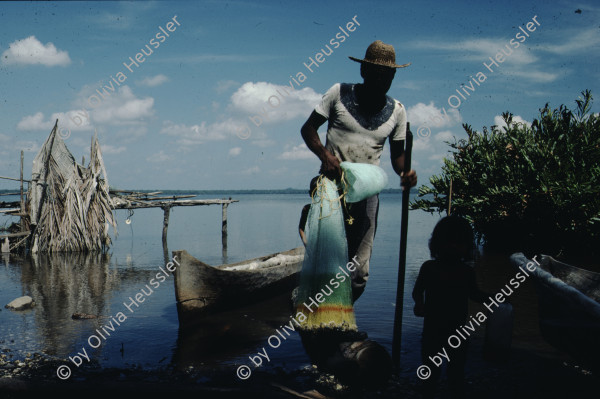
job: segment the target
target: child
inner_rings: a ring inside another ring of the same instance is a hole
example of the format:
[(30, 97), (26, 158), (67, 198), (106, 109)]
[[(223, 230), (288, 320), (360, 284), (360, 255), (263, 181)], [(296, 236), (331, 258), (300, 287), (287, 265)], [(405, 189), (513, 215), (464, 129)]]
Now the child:
[(429, 358), (441, 352), (445, 349), (450, 360), (443, 359), (447, 364), (447, 374), (452, 395), (460, 398), (464, 396), (464, 368), (466, 361), (466, 341), (454, 349), (448, 343), (448, 338), (452, 335), (456, 335), (456, 330), (467, 322), (469, 298), (482, 304), (489, 296), (477, 288), (474, 270), (463, 262), (471, 259), (474, 246), (474, 237), (471, 227), (465, 219), (455, 216), (448, 216), (441, 219), (434, 228), (429, 244), (430, 254), (433, 259), (427, 261), (422, 265), (412, 293), (415, 303), (414, 312), (416, 316), (425, 317), (422, 338), (422, 361), (430, 367), (431, 375), (426, 381), (424, 397), (433, 397), (436, 382), (440, 375), (440, 367), (432, 363)]
[[(299, 225), (298, 227), (300, 236), (305, 247), (307, 246), (307, 241), (305, 233), (305, 229), (309, 211), (311, 204), (306, 204), (303, 208), (301, 214)], [(319, 176), (315, 176), (310, 182), (309, 195), (312, 198), (314, 194)]]

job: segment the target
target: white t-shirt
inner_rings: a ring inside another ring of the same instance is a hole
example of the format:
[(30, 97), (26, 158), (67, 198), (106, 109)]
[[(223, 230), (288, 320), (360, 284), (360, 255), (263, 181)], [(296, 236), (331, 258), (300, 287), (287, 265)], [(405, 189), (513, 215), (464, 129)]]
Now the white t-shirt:
[(406, 112), (404, 106), (396, 100), (388, 96), (386, 104), (381, 111), (369, 118), (360, 113), (355, 92), (356, 84), (337, 83), (326, 92), (321, 101), (315, 108), (315, 112), (328, 119), (328, 126), (326, 144), (326, 148), (330, 151), (341, 161), (379, 165), (381, 155), (385, 141), (389, 136), (393, 141), (405, 140), (406, 134)]

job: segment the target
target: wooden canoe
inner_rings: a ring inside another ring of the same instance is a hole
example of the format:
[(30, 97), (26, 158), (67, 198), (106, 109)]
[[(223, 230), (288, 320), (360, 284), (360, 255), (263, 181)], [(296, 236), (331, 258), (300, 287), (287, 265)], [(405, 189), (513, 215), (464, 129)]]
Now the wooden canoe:
[[(600, 371), (600, 314), (600, 274), (560, 262), (549, 256), (542, 255), (539, 266), (531, 274), (535, 280), (539, 299), (539, 324), (541, 333), (545, 340), (555, 347), (567, 353), (584, 365)], [(531, 261), (522, 254), (518, 253), (511, 256), (514, 265), (524, 267)]]
[(304, 256), (304, 247), (299, 247), (294, 249), (231, 264), (226, 264), (214, 267), (206, 264), (195, 258), (184, 250), (172, 252), (180, 263), (174, 272), (175, 282), (175, 292), (179, 319), (180, 323), (193, 324), (202, 316), (222, 310), (231, 309), (268, 298), (286, 292), (290, 292), (297, 285)]

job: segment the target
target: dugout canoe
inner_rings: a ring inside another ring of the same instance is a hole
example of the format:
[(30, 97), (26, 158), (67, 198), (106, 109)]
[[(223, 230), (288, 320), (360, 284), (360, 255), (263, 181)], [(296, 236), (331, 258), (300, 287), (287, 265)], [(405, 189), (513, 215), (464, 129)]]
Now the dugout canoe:
[[(583, 364), (595, 370), (600, 371), (600, 309), (600, 274), (558, 261), (549, 256), (542, 255), (539, 261), (540, 264), (531, 274), (536, 284), (538, 299), (539, 324), (542, 335), (546, 341), (558, 349), (564, 351)], [(511, 255), (511, 262), (517, 267), (521, 266), (526, 271), (526, 264), (532, 262), (521, 253)]]
[(197, 259), (184, 250), (172, 252), (180, 263), (174, 271), (175, 291), (179, 320), (183, 324), (194, 324), (201, 317), (212, 313), (237, 307), (262, 300), (282, 293), (289, 292), (297, 285), (304, 256), (304, 247), (289, 250), (235, 263), (216, 266), (209, 265)]

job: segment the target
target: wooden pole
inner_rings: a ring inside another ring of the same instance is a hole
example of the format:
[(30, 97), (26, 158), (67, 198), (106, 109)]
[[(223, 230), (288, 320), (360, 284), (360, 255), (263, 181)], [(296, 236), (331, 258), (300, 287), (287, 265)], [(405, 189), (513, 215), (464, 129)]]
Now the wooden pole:
[(163, 206), (162, 208), (164, 212), (163, 230), (162, 235), (162, 242), (164, 247), (166, 248), (167, 246), (167, 235), (169, 222), (170, 212), (170, 206)]
[[(408, 222), (408, 207), (409, 203), (410, 187), (404, 187), (402, 194), (401, 232), (400, 241), (400, 249), (395, 311), (392, 350), (392, 360), (394, 365), (398, 366), (400, 361), (402, 326), (404, 289), (406, 261)], [(413, 136), (410, 130), (410, 125), (407, 121), (406, 145), (403, 171), (407, 172), (411, 170), (411, 159), (413, 140)]]
[(451, 210), (452, 192), (452, 185), (453, 181), (451, 177), (449, 188), (448, 205), (447, 214), (448, 216), (451, 214)]
[(25, 151), (21, 150), (20, 163), (20, 216), (20, 231), (23, 232), (24, 230), (24, 226), (25, 222), (24, 219), (25, 209), (23, 193), (23, 176), (24, 156), (24, 152)]
[[(0, 179), (4, 179), (13, 181), (17, 181), (17, 182), (21, 181), (21, 179), (13, 178), (8, 177), (0, 176)], [(32, 181), (24, 179), (23, 180), (24, 182), (28, 182), (28, 183)]]
[(222, 247), (224, 254), (227, 250), (227, 210), (228, 204), (223, 202), (222, 207)]

